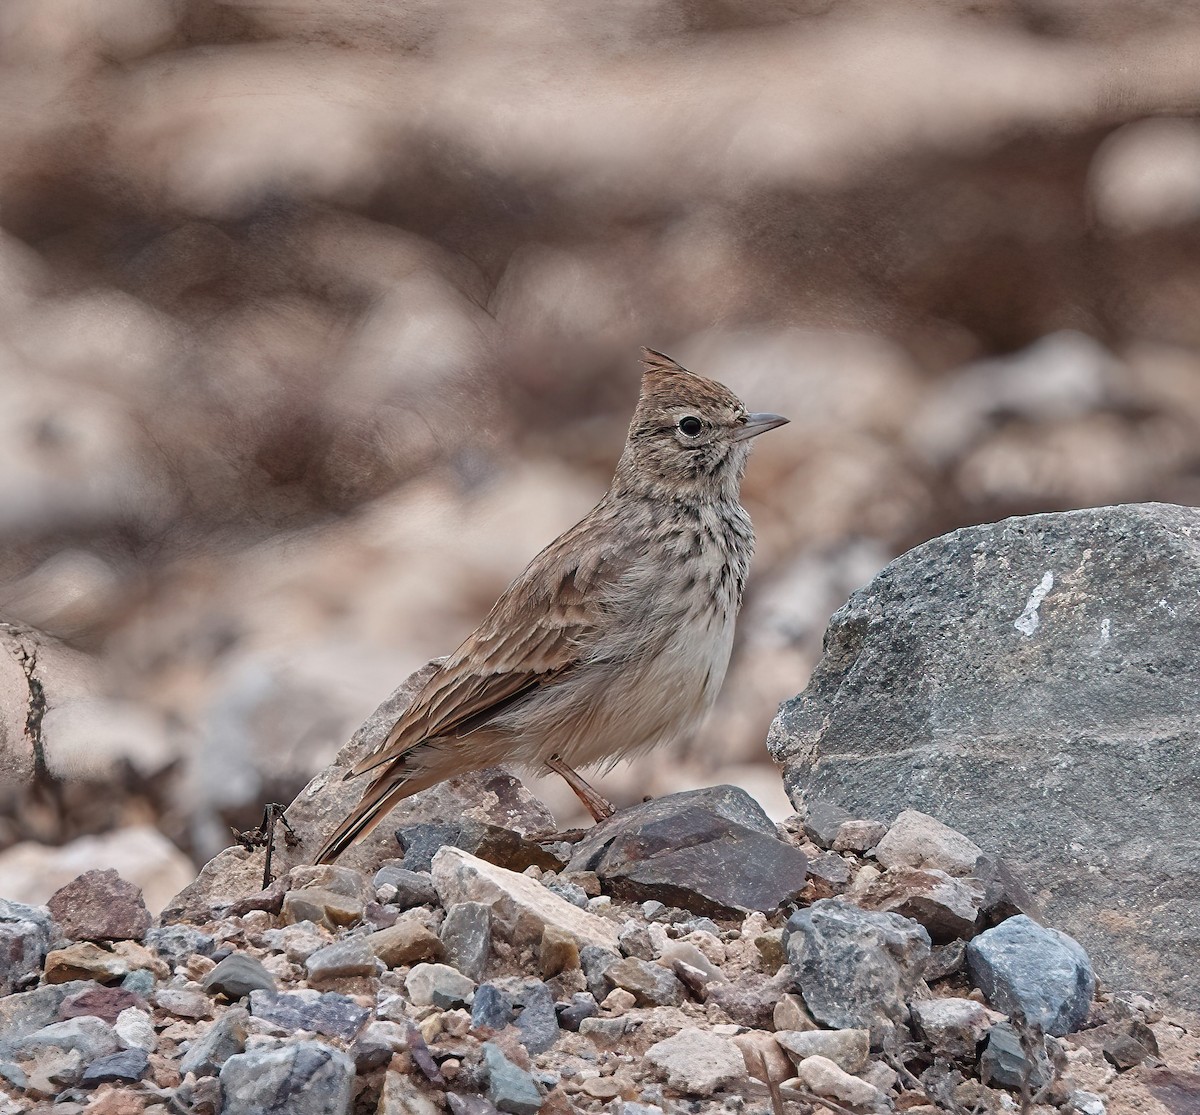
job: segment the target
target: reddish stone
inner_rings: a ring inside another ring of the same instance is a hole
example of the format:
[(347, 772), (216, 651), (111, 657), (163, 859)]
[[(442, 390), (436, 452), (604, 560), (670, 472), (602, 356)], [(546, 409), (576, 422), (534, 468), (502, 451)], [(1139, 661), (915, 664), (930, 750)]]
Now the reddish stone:
[(65, 999), (59, 1009), (59, 1019), (64, 1020), (75, 1017), (88, 1016), (98, 1017), (112, 1025), (121, 1011), (129, 1007), (148, 1009), (145, 999), (133, 992), (117, 987), (96, 986)]
[(116, 870), (107, 869), (86, 872), (59, 889), (46, 904), (67, 938), (78, 941), (119, 940), (142, 940), (152, 921), (139, 888), (121, 878)]

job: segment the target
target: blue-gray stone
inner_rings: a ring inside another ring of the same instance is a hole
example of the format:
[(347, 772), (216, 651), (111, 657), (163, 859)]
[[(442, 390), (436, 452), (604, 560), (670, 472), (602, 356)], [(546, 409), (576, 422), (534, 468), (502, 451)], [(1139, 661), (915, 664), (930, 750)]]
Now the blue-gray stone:
[(49, 949), (53, 930), (51, 915), (47, 909), (28, 905), (0, 898), (0, 995), (7, 995), (34, 980)]
[(289, 992), (254, 990), (249, 995), (250, 1012), (254, 1017), (263, 1019), (289, 1031), (300, 1029), (347, 1039), (353, 1038), (368, 1020), (371, 1012), (347, 996), (333, 992), (323, 993), (315, 990), (308, 989)]
[(356, 1066), (345, 1053), (316, 1042), (307, 1041), (270, 1048), (258, 1047), (229, 1058), (221, 1068), (221, 1115), (350, 1115)]
[(602, 1001), (608, 993), (610, 988), (605, 978), (605, 974), (609, 968), (621, 961), (621, 955), (602, 946), (588, 945), (580, 950), (580, 966), (586, 979), (589, 991), (597, 1002)]
[(247, 1023), (249, 1015), (245, 1008), (233, 1007), (223, 1013), (202, 1036), (194, 1040), (180, 1061), (180, 1072), (186, 1074), (190, 1072), (199, 1077), (216, 1075), (220, 1068), (228, 1058), (244, 1051), (247, 1034)]
[(871, 1031), (872, 1047), (878, 1049), (890, 1044), (897, 1026), (907, 1019), (906, 1003), (921, 976), (932, 949), (928, 932), (915, 922), (895, 914), (866, 911), (839, 899), (822, 899), (791, 916), (786, 925), (786, 949), (796, 984), (813, 1018), (826, 1026), (839, 1029), (866, 1027)]
[(514, 1002), (521, 1009), (516, 1021), (516, 1026), (521, 1036), (522, 1043), (529, 1052), (535, 1055), (549, 1050), (558, 1040), (560, 1033), (553, 995), (548, 987), (540, 981), (530, 981), (514, 995)]
[(7, 1081), (19, 1089), (23, 1090), (27, 1087), (28, 1079), (25, 1073), (20, 1066), (12, 1062), (0, 1060), (0, 1077)]
[(56, 1020), (62, 1003), (67, 999), (86, 991), (97, 989), (100, 985), (93, 981), (79, 980), (57, 985), (45, 985), (26, 992), (0, 997), (0, 1045), (7, 1045), (36, 1031)]
[(966, 954), (968, 974), (972, 985), (982, 991), (990, 1005), (1007, 1014), (1022, 1013), (1028, 1022), (1053, 1035), (1063, 1035), (1077, 1030), (1086, 1018), (1095, 989), (1095, 976), (1086, 953), (1078, 942), (1060, 931), (1041, 926), (1025, 915), (1018, 915), (983, 933), (969, 943)]
[(137, 969), (125, 976), (120, 985), (121, 988), (142, 996), (147, 996), (155, 989), (156, 981), (152, 972), (146, 969)]
[(172, 924), (159, 927), (150, 927), (145, 936), (145, 945), (154, 951), (172, 968), (185, 964), (192, 955), (212, 956), (216, 946), (215, 940), (212, 936), (185, 924)]
[(1045, 920), (1075, 937), (1088, 951), (1107, 987), (1139, 987), (1191, 1012), (1200, 1011), (1200, 902), (1195, 901), (1199, 853), (1194, 833), (1200, 754), (1200, 508), (1148, 503), (1025, 516), (961, 529), (924, 543), (892, 562), (832, 617), (824, 637), (824, 654), (804, 692), (783, 704), (767, 738), (794, 803), (825, 797), (863, 817), (893, 817), (902, 810), (920, 810), (959, 830), (1046, 895)]
[(1041, 1038), (1036, 1038), (1032, 1047), (1034, 1054), (1032, 1061), (1025, 1054), (1018, 1033), (1011, 1024), (1006, 1022), (995, 1025), (989, 1032), (987, 1043), (980, 1058), (980, 1073), (983, 1083), (1011, 1089), (1019, 1089), (1027, 1072), (1031, 1090), (1035, 1091), (1048, 1082), (1051, 1076), (1051, 1065)]
[(472, 1027), (486, 1027), (498, 1031), (514, 1021), (516, 1017), (512, 997), (493, 984), (485, 983), (476, 988), (471, 1011)]
[(488, 1079), (487, 1098), (499, 1111), (514, 1115), (535, 1115), (542, 1105), (543, 1099), (531, 1075), (512, 1063), (494, 1043), (488, 1042), (483, 1044), (484, 1060)]
[(588, 906), (589, 897), (582, 887), (572, 882), (553, 880), (545, 884), (548, 890), (573, 905), (586, 910)]
[(86, 1088), (106, 1083), (134, 1082), (140, 1080), (149, 1069), (149, 1057), (145, 1050), (135, 1048), (125, 1050), (99, 1058), (91, 1063), (84, 1071), (81, 1080), (81, 1085)]

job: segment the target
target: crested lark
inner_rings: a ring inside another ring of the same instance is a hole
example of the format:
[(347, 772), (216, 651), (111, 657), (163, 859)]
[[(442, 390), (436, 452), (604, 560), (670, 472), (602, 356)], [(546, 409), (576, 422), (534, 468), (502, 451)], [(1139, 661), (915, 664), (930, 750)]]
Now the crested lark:
[(752, 525), (738, 498), (751, 438), (788, 421), (774, 414), (751, 414), (724, 385), (692, 374), (661, 354), (643, 349), (644, 371), (641, 393), (611, 487), (589, 515), (545, 548), (509, 586), (474, 633), (433, 674), (392, 728), (385, 742), (347, 775), (375, 774), (362, 799), (322, 848), (318, 862), (328, 862), (378, 823), (397, 802), (454, 775), (499, 764), (550, 768), (563, 775), (598, 820), (612, 810), (572, 769), (619, 759), (674, 737), (698, 721), (715, 700), (726, 671), (753, 546)]

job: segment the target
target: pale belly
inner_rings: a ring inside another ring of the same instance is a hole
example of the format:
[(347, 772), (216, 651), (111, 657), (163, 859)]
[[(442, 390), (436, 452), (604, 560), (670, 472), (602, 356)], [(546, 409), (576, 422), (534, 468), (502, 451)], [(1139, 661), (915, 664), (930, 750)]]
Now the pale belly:
[(583, 767), (607, 760), (611, 763), (668, 741), (694, 727), (710, 709), (723, 683), (732, 647), (734, 622), (713, 610), (677, 628), (658, 652), (647, 656), (637, 667), (607, 676), (602, 689), (587, 699), (590, 709), (579, 708), (580, 719), (568, 715), (559, 725), (560, 755), (569, 765)]

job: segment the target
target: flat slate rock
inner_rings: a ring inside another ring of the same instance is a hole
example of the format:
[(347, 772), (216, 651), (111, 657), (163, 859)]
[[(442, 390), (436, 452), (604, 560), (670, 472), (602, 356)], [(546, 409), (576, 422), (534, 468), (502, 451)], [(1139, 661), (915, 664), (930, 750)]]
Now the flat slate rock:
[(639, 902), (653, 900), (705, 915), (731, 918), (752, 909), (770, 913), (799, 895), (806, 883), (808, 862), (803, 853), (775, 836), (775, 828), (757, 803), (738, 787), (720, 786), (676, 794), (632, 807), (603, 822), (578, 845), (568, 871), (594, 871), (618, 900)]
[(717, 815), (733, 823), (769, 836), (775, 836), (775, 826), (760, 805), (741, 788), (729, 785), (719, 785), (674, 794), (637, 804), (621, 811), (595, 826), (576, 844), (567, 871), (573, 873), (595, 870), (612, 844), (628, 834), (640, 835), (645, 830), (653, 831), (654, 823), (668, 820), (694, 807)]
[(345, 1039), (353, 1038), (368, 1021), (371, 1012), (347, 996), (334, 992), (321, 992), (311, 989), (283, 992), (260, 990), (250, 991), (249, 1010), (252, 1016), (272, 1023), (287, 1031), (303, 1030)]
[[(804, 693), (784, 703), (769, 735), (769, 750), (785, 767), (785, 785), (798, 810), (810, 799), (833, 801), (855, 815), (888, 818), (914, 807), (959, 830), (1047, 896), (1046, 920), (1076, 937), (1093, 957), (1108, 986), (1147, 988), (1182, 1008), (1200, 1011), (1200, 967), (1193, 962), (1200, 917), (1193, 884), (1200, 867), (1200, 846), (1194, 838), (1195, 788), (1200, 776), (1200, 509), (1146, 503), (1033, 516), (965, 528), (923, 544), (896, 559), (831, 618), (821, 659)], [(1122, 910), (1120, 919), (1096, 918), (1096, 910)]]

